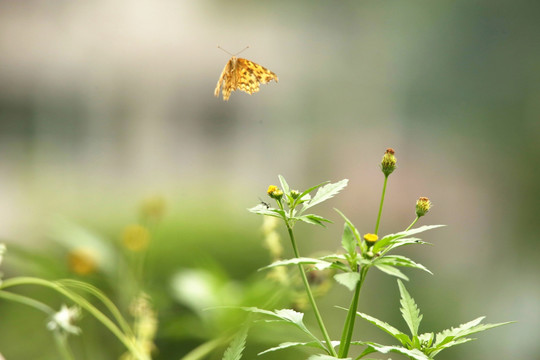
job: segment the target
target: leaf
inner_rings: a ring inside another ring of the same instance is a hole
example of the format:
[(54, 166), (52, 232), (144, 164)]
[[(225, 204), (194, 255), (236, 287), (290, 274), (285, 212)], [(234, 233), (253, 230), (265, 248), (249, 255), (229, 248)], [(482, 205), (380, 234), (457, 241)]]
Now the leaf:
[(225, 352), (222, 360), (240, 360), (242, 356), (245, 347), (247, 335), (247, 329), (243, 329), (238, 333), (236, 335)]
[(325, 222), (332, 223), (332, 221), (315, 214), (306, 214), (308, 215), (304, 215), (297, 217), (294, 218), (294, 219), (306, 222), (311, 224), (318, 225), (325, 227), (327, 227), (322, 223)]
[[(457, 328), (452, 328), (444, 330), (436, 334), (435, 348), (463, 338), (472, 334), (487, 330), (496, 327), (508, 324), (513, 322), (498, 323), (496, 324), (480, 324), (485, 317), (483, 316), (475, 319), (464, 324), (459, 325)], [(452, 346), (457, 344), (453, 344), (448, 346), (444, 348)]]
[(347, 186), (348, 180), (349, 179), (345, 179), (335, 183), (330, 183), (323, 186), (319, 188), (317, 192), (309, 202), (304, 205), (304, 210), (331, 198), (341, 191), (341, 190)]
[(376, 243), (373, 247), (373, 252), (377, 252), (385, 247), (395, 240), (403, 238), (408, 237), (415, 234), (429, 230), (440, 227), (444, 226), (446, 225), (427, 225), (394, 234), (390, 234), (385, 236)]
[(341, 273), (334, 276), (334, 278), (337, 282), (346, 287), (351, 291), (355, 289), (357, 284), (360, 279), (360, 274), (357, 272), (347, 272), (345, 273)]
[(389, 334), (401, 342), (405, 346), (411, 342), (408, 336), (392, 326), (387, 323), (368, 315), (357, 311), (357, 315), (361, 317)]
[(353, 231), (350, 226), (346, 223), (344, 225), (344, 229), (342, 237), (342, 246), (349, 255), (352, 256), (356, 255), (356, 246), (357, 242), (354, 235)]
[(313, 264), (317, 270), (323, 270), (331, 267), (332, 263), (330, 262), (312, 258), (300, 257), (302, 258), (296, 258), (284, 260), (275, 261), (275, 262), (269, 265), (259, 269), (259, 271), (266, 269), (275, 267), (280, 266), (294, 265), (301, 264)]
[(323, 347), (322, 342), (315, 337), (306, 327), (303, 322), (303, 318), (304, 314), (300, 312), (297, 312), (291, 309), (283, 309), (272, 311), (261, 309), (254, 307), (240, 307), (239, 309), (250, 312), (254, 313), (258, 313), (270, 316), (284, 322), (292, 324), (297, 327), (317, 342)]
[(402, 279), (408, 282), (409, 278), (398, 269), (392, 266), (378, 263), (374, 265), (380, 270), (388, 274)]
[(339, 358), (327, 355), (321, 354), (316, 354), (318, 355), (313, 355), (308, 358), (308, 360), (352, 360), (352, 358)]
[(400, 305), (401, 303), (401, 313), (409, 328), (414, 338), (418, 335), (418, 331), (419, 325), (422, 319), (422, 316), (414, 300), (410, 295), (400, 280), (398, 280), (398, 283), (401, 296)]
[(337, 209), (333, 209), (337, 212), (342, 216), (348, 226), (349, 226), (353, 233), (356, 239), (358, 244), (361, 243), (361, 238), (360, 234), (356, 228), (352, 223), (342, 212)]
[(390, 245), (384, 250), (385, 253), (389, 251), (405, 245), (415, 244), (416, 245), (421, 245), (425, 244), (432, 245), (431, 243), (425, 242), (423, 241), (418, 238), (399, 238), (399, 239), (392, 240)]
[[(310, 342), (287, 342), (280, 344), (276, 347), (270, 348), (264, 351), (257, 354), (257, 355), (261, 355), (267, 353), (288, 348), (300, 346), (308, 346), (313, 347), (320, 348), (326, 351), (326, 348), (319, 343), (314, 341)], [(339, 345), (339, 341), (332, 341), (333, 348), (334, 347), (338, 345)]]
[(282, 175), (278, 175), (279, 180), (281, 184), (282, 189), (284, 193), (288, 194), (290, 191), (289, 185), (287, 183), (285, 179)]
[[(386, 353), (391, 352), (400, 353), (408, 356), (413, 359), (420, 360), (430, 360), (430, 358), (423, 353), (417, 349), (410, 350), (399, 346), (386, 346), (371, 342), (364, 342), (363, 344), (377, 351), (378, 352), (386, 354)], [(368, 354), (373, 351), (367, 352), (367, 348), (361, 355)]]
[(253, 213), (270, 216), (272, 216), (284, 219), (286, 218), (285, 212), (284, 211), (280, 209), (268, 208), (263, 204), (259, 204), (254, 207), (247, 209), (249, 211)]
[(422, 265), (406, 257), (398, 255), (388, 255), (381, 257), (375, 261), (375, 265), (381, 264), (394, 266), (398, 266), (416, 268), (420, 269), (432, 274), (432, 272)]

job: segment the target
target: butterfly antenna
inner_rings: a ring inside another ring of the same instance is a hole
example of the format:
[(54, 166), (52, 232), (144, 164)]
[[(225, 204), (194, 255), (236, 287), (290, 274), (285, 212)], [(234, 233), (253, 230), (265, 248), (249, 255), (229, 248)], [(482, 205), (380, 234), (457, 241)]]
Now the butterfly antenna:
[(247, 49), (250, 47), (248, 46), (247, 46), (242, 50), (241, 51), (236, 53), (237, 54), (233, 54), (224, 49), (220, 46), (218, 45), (217, 47), (222, 50), (228, 54), (232, 56), (235, 56), (241, 53)]

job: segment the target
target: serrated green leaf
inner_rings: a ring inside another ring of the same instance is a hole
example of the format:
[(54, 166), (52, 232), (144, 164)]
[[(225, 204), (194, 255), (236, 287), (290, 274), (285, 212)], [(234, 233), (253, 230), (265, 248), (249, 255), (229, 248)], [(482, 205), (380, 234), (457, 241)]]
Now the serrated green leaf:
[(352, 358), (339, 358), (327, 355), (319, 354), (315, 355), (311, 355), (308, 359), (309, 360), (352, 360)]
[[(270, 348), (257, 354), (258, 355), (262, 355), (271, 352), (288, 348), (295, 347), (303, 346), (314, 347), (322, 349), (326, 351), (326, 348), (319, 343), (314, 341), (310, 341), (312, 342), (287, 342), (280, 344), (276, 347)], [(332, 346), (334, 347), (338, 345), (339, 345), (339, 341), (332, 341)]]
[(422, 232), (436, 228), (441, 227), (446, 225), (428, 225), (393, 234), (390, 234), (385, 236), (377, 242), (375, 244), (373, 247), (373, 252), (377, 252), (389, 245), (392, 242), (398, 239), (404, 238)]
[(322, 202), (331, 198), (341, 191), (345, 186), (346, 188), (349, 179), (345, 179), (335, 183), (330, 183), (323, 186), (319, 188), (317, 192), (309, 202), (304, 205), (304, 209), (306, 209)]
[(386, 253), (399, 247), (412, 244), (417, 245), (424, 245), (422, 244), (432, 245), (431, 243), (425, 242), (421, 240), (418, 238), (398, 238), (400, 239), (396, 239), (392, 240), (390, 245), (385, 249), (384, 248), (384, 253)]
[(245, 347), (247, 335), (247, 329), (243, 329), (238, 333), (236, 335), (225, 352), (223, 356), (222, 360), (240, 360), (242, 356)]
[(360, 279), (360, 274), (357, 272), (347, 272), (345, 273), (341, 273), (334, 276), (334, 278), (337, 282), (346, 287), (351, 291), (355, 289), (357, 284)]
[(376, 263), (375, 267), (384, 272), (388, 274), (402, 279), (408, 282), (409, 278), (398, 269), (390, 265), (388, 265)]
[(297, 217), (294, 218), (294, 219), (306, 222), (311, 224), (318, 225), (325, 227), (327, 227), (322, 223), (325, 222), (332, 223), (332, 221), (318, 215), (312, 214), (306, 214), (308, 215), (304, 215)]
[(430, 360), (430, 358), (423, 353), (419, 349), (414, 349), (410, 350), (399, 346), (386, 346), (371, 342), (365, 342), (364, 344), (372, 348), (378, 352), (385, 354), (391, 352), (403, 354), (408, 356), (413, 359), (418, 360)]
[(438, 347), (476, 333), (500, 326), (512, 323), (510, 322), (501, 323), (493, 324), (480, 324), (485, 317), (483, 316), (475, 319), (466, 323), (462, 324), (457, 327), (444, 330), (436, 334), (435, 346)]
[(402, 315), (410, 330), (413, 337), (418, 336), (418, 331), (419, 325), (422, 319), (422, 316), (414, 300), (407, 291), (403, 284), (400, 280), (397, 280), (401, 297), (400, 301), (401, 307), (401, 311)]
[(406, 257), (398, 255), (388, 255), (381, 257), (373, 262), (377, 265), (381, 264), (393, 266), (398, 266), (416, 268), (420, 269), (432, 274), (432, 272), (422, 265)]
[(295, 311), (291, 309), (283, 309), (272, 311), (261, 309), (254, 307), (240, 307), (239, 309), (250, 312), (263, 314), (274, 318), (294, 325), (309, 336), (311, 338), (317, 342), (323, 347), (324, 347), (323, 343), (309, 331), (303, 322), (303, 313)]
[(381, 329), (395, 338), (402, 344), (405, 346), (411, 342), (408, 336), (392, 326), (387, 323), (366, 314), (357, 311), (357, 315)]
[(325, 261), (317, 259), (301, 257), (302, 258), (296, 258), (284, 260), (280, 260), (273, 263), (269, 265), (259, 269), (259, 271), (266, 269), (275, 267), (280, 266), (294, 265), (303, 264), (309, 264), (313, 265), (318, 270), (323, 270), (328, 268), (332, 266), (332, 262)]

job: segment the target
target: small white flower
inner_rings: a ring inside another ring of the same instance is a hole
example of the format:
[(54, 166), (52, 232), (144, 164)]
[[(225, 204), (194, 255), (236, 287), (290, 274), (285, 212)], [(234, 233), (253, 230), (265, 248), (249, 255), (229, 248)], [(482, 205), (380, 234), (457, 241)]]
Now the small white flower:
[(54, 331), (59, 330), (68, 333), (76, 335), (80, 334), (81, 329), (73, 324), (81, 317), (81, 312), (79, 308), (75, 306), (73, 307), (69, 307), (65, 305), (62, 305), (61, 310), (53, 315), (51, 319), (47, 324), (47, 329)]

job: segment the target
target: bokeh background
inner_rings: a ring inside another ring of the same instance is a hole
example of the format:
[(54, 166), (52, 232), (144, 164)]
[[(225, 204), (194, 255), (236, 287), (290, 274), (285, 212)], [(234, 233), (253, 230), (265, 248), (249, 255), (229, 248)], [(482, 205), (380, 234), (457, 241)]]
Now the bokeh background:
[[(165, 209), (152, 233), (144, 285), (159, 316), (156, 359), (180, 359), (199, 346), (226, 333), (235, 324), (234, 315), (201, 311), (202, 305), (257, 304), (265, 296), (267, 279), (256, 270), (272, 261), (261, 234), (262, 218), (245, 211), (263, 198), (268, 185), (277, 183), (277, 174), (284, 174), (290, 185), (301, 190), (327, 180), (350, 179), (346, 190), (318, 208), (317, 213), (336, 221), (326, 229), (298, 224), (299, 251), (307, 255), (338, 249), (343, 224), (333, 207), (342, 210), (363, 233), (373, 231), (383, 178), (377, 166), (387, 146), (395, 149), (399, 168), (391, 175), (379, 234), (401, 231), (414, 219), (414, 203), (419, 196), (429, 196), (435, 207), (420, 223), (449, 225), (422, 235), (435, 246), (405, 248), (404, 253), (431, 269), (435, 276), (410, 270), (408, 288), (424, 315), (421, 331), (438, 331), (486, 314), (488, 322), (519, 321), (479, 335), (480, 340), (443, 352), (437, 359), (540, 359), (538, 332), (540, 321), (539, 245), (540, 65), (540, 1), (272, 1), (97, 0), (89, 2), (0, 0), (0, 235), (8, 250), (2, 265), (4, 277), (28, 275), (52, 279), (72, 277), (96, 284), (120, 304), (126, 304), (123, 278), (118, 275), (118, 259), (130, 259), (120, 248), (125, 227), (140, 221), (140, 207), (153, 198)], [(7, 360), (59, 358), (41, 312), (3, 301), (0, 305), (0, 352)], [(250, 45), (241, 55), (274, 71), (280, 78), (252, 96), (235, 91), (227, 103), (212, 95), (217, 80), (229, 56), (216, 45), (234, 53)], [(405, 330), (399, 316), (396, 280), (372, 271), (364, 286), (359, 309)], [(78, 359), (117, 359), (123, 351), (120, 344), (87, 315), (82, 322), (83, 335), (72, 339)], [(245, 357), (252, 360), (258, 351), (282, 341), (298, 339), (295, 329), (255, 326)], [(349, 306), (348, 290), (334, 287), (320, 300), (334, 338), (338, 338), (345, 314), (333, 305)], [(94, 250), (95, 269), (84, 275), (69, 265), (77, 246)], [(392, 338), (358, 319), (358, 339), (394, 344)], [(16, 290), (58, 306), (66, 300), (41, 289), (23, 288)], [(260, 357), (270, 359), (307, 358), (306, 353), (292, 350)], [(224, 344), (214, 347), (205, 358), (221, 359)], [(284, 257), (293, 256), (286, 241)], [(307, 323), (315, 323), (308, 308)]]

